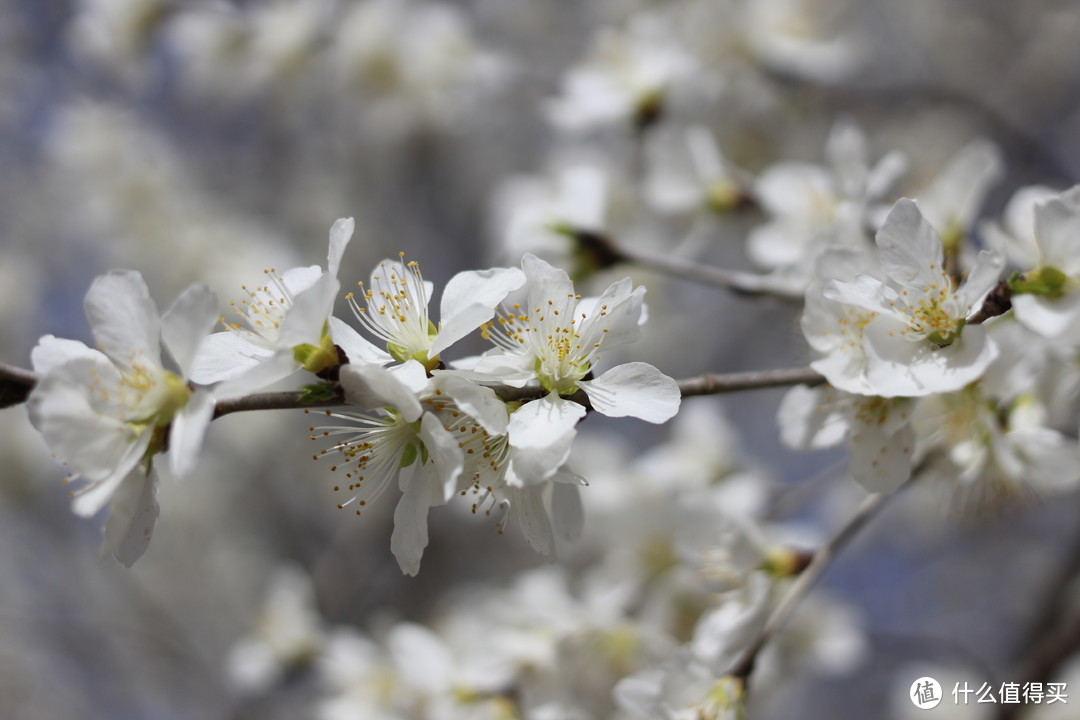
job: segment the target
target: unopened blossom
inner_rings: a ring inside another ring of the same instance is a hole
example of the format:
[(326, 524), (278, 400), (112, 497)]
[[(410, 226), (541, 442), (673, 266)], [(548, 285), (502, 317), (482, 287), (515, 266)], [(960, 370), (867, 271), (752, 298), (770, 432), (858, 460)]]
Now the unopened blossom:
[(586, 394), (594, 410), (611, 417), (634, 417), (655, 423), (665, 422), (677, 413), (681, 398), (676, 382), (646, 363), (634, 362), (619, 365), (590, 380), (601, 349), (632, 342), (640, 336), (644, 288), (632, 289), (629, 278), (612, 284), (599, 298), (581, 299), (566, 273), (529, 254), (521, 261), (527, 280), (527, 297), (524, 305), (513, 305), (485, 326), (484, 336), (498, 347), (476, 363), (473, 371), (515, 387), (538, 385), (547, 395), (524, 404), (511, 415), (508, 430), (511, 445), (523, 454), (532, 455), (532, 462), (520, 462), (522, 483), (546, 481), (567, 460), (578, 420), (585, 416), (585, 407), (567, 398), (580, 390)]
[[(852, 393), (890, 397), (913, 397), (956, 390), (981, 377), (998, 352), (981, 326), (967, 325), (967, 320), (980, 309), (984, 298), (996, 284), (1004, 262), (1001, 254), (984, 249), (964, 283), (956, 287), (944, 267), (942, 241), (911, 200), (903, 199), (896, 203), (876, 237), (882, 265), (881, 275), (861, 274), (849, 281), (831, 280), (818, 292), (809, 290), (803, 328), (809, 342), (817, 349), (827, 348), (826, 355), (810, 364), (835, 387)], [(838, 342), (833, 328), (844, 329)]]
[[(92, 516), (111, 502), (111, 514), (106, 524), (103, 554), (112, 554), (129, 567), (145, 552), (158, 514), (153, 456), (167, 450), (173, 475), (183, 477), (193, 472), (206, 428), (211, 420), (214, 400), (206, 390), (192, 390), (186, 378), (197, 350), (214, 324), (216, 312), (214, 295), (203, 285), (191, 285), (161, 318), (141, 275), (132, 271), (115, 271), (96, 278), (83, 303), (98, 350), (79, 342), (44, 336), (32, 352), (33, 366), (41, 376), (28, 401), (31, 421), (39, 429), (56, 458), (87, 484), (74, 493), (73, 511), (82, 516)], [(163, 345), (170, 359), (163, 357)]]
[(506, 295), (523, 284), (526, 278), (518, 268), (495, 268), (457, 273), (447, 284), (443, 291), (440, 304), (440, 321), (437, 326), (429, 316), (429, 306), (433, 290), (432, 284), (424, 280), (417, 262), (404, 260), (403, 254), (400, 261), (384, 260), (372, 272), (370, 285), (363, 286), (359, 297), (352, 293), (346, 296), (354, 315), (362, 327), (380, 342), (380, 348), (338, 319), (330, 320), (334, 337), (352, 362), (362, 361), (383, 364), (415, 360), (430, 371), (440, 365), (440, 353), (479, 327), (491, 318)]
[(243, 286), (246, 297), (231, 304), (237, 316), (235, 320), (221, 318), (227, 330), (210, 335), (196, 359), (193, 378), (196, 382), (207, 384), (228, 380), (237, 388), (255, 390), (278, 381), (300, 369), (316, 372), (338, 365), (340, 361), (330, 330), (329, 320), (340, 285), (337, 276), (342, 256), (354, 230), (353, 218), (342, 218), (331, 227), (327, 267), (325, 271), (317, 266), (295, 268), (279, 274), (276, 269), (265, 270), (266, 284), (256, 287)]

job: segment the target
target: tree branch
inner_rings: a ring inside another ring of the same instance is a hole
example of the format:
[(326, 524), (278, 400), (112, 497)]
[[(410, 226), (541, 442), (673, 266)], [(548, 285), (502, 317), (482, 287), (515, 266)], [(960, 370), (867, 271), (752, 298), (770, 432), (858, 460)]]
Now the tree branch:
[[(824, 383), (824, 376), (808, 368), (797, 368), (720, 374), (710, 373), (677, 381), (682, 397), (723, 394), (748, 390), (790, 386), (802, 384), (814, 386)], [(305, 391), (290, 391), (259, 393), (238, 398), (219, 400), (215, 406), (214, 419), (238, 412), (280, 409), (325, 408), (346, 405), (343, 389), (338, 383), (329, 383), (331, 397), (310, 400)], [(0, 397), (4, 402), (3, 407), (23, 403), (39, 379), (35, 373), (0, 363)], [(525, 401), (537, 399), (547, 394), (542, 388), (533, 387), (521, 388), (502, 387), (495, 390), (505, 401)], [(568, 398), (589, 408), (589, 401), (584, 392), (580, 391)]]
[(867, 497), (860, 505), (852, 517), (827, 544), (817, 550), (807, 566), (799, 575), (790, 588), (787, 594), (773, 611), (759, 635), (743, 654), (730, 673), (745, 684), (753, 671), (758, 656), (773, 635), (787, 620), (797, 606), (821, 576), (831, 561), (839, 552), (867, 523), (877, 512), (889, 495), (874, 494)]
[(791, 301), (802, 301), (804, 290), (790, 282), (769, 275), (718, 268), (684, 260), (666, 255), (660, 255), (622, 247), (611, 238), (603, 234), (585, 231), (573, 231), (572, 236), (598, 267), (607, 267), (620, 263), (628, 263), (666, 274), (703, 284), (727, 288), (737, 294), (750, 296), (767, 295), (779, 297)]
[(38, 380), (37, 375), (33, 372), (5, 364), (0, 362), (0, 408), (5, 408), (24, 403)]

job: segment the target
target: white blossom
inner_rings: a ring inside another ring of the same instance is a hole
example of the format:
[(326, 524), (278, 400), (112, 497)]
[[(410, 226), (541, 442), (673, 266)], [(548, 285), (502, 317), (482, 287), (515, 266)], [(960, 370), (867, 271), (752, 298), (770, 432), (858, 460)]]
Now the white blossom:
[[(175, 477), (188, 476), (194, 469), (215, 402), (209, 391), (192, 389), (185, 378), (198, 349), (212, 327), (216, 313), (214, 295), (203, 285), (190, 285), (161, 318), (140, 274), (132, 271), (115, 271), (96, 278), (86, 296), (85, 309), (98, 350), (79, 342), (44, 336), (31, 354), (35, 370), (43, 375), (28, 400), (31, 421), (41, 432), (54, 455), (87, 484), (74, 493), (74, 511), (81, 516), (92, 516), (112, 501), (102, 554), (113, 554), (127, 566), (135, 562), (147, 548), (158, 513), (153, 455), (168, 449), (169, 465)], [(171, 359), (163, 358), (163, 344)]]

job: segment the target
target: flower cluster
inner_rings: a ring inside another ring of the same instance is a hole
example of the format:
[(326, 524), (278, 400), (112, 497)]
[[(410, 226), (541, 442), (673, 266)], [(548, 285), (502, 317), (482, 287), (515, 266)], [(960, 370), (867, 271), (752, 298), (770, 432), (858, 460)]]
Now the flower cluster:
[[(826, 447), (848, 441), (852, 476), (871, 491), (892, 491), (908, 479), (919, 464), (963, 505), (976, 506), (1002, 498), (1065, 489), (1080, 482), (1080, 445), (1057, 430), (1053, 408), (1069, 397), (1078, 369), (1070, 357), (1080, 345), (1074, 332), (1077, 302), (1075, 235), (1080, 228), (1080, 211), (1074, 190), (1058, 195), (1043, 193), (1039, 203), (1029, 191), (1017, 196), (1029, 198), (1025, 222), (1013, 219), (1011, 234), (995, 225), (986, 229), (993, 243), (964, 268), (963, 238), (943, 238), (912, 200), (898, 200), (876, 234), (877, 256), (831, 249), (817, 260), (817, 277), (807, 291), (802, 328), (817, 357), (811, 364), (829, 383), (824, 388), (794, 388), (779, 411), (784, 440), (794, 447)], [(1002, 279), (1008, 256), (1019, 265), (1009, 279)], [(1000, 298), (1011, 295), (1011, 314)]]
[[(129, 565), (144, 551), (155, 519), (153, 457), (168, 450), (174, 475), (190, 474), (217, 399), (250, 393), (302, 372), (337, 379), (349, 410), (326, 412), (329, 424), (311, 425), (312, 439), (333, 438), (334, 445), (315, 454), (346, 479), (334, 489), (347, 497), (339, 505), (360, 511), (396, 482), (400, 490), (391, 547), (403, 571), (415, 575), (428, 539), (427, 510), (458, 495), (473, 495), (473, 510), (501, 508), (500, 530), (518, 525), (534, 549), (551, 556), (555, 551), (555, 533), (571, 538), (580, 531), (580, 503), (576, 487), (586, 481), (566, 467), (577, 426), (589, 407), (605, 415), (664, 423), (679, 411), (678, 384), (648, 364), (633, 361), (596, 374), (602, 351), (637, 339), (644, 316), (644, 288), (632, 289), (629, 279), (614, 284), (598, 298), (581, 298), (565, 273), (530, 255), (521, 267), (459, 272), (442, 292), (438, 324), (428, 315), (433, 286), (422, 278), (418, 263), (401, 259), (381, 262), (359, 294), (347, 294), (348, 307), (369, 338), (332, 314), (339, 288), (338, 269), (355, 224), (346, 218), (332, 225), (327, 266), (267, 271), (264, 285), (243, 287), (245, 297), (231, 304), (238, 320), (221, 317), (224, 330), (210, 334), (217, 316), (215, 299), (203, 285), (190, 287), (160, 321), (141, 276), (128, 271), (98, 278), (85, 303), (100, 351), (47, 335), (34, 351), (34, 366), (44, 376), (30, 400), (31, 417), (57, 455), (90, 484), (76, 498), (76, 511), (91, 516), (112, 500), (105, 548)], [(443, 352), (477, 329), (494, 347), (480, 356), (447, 362)], [(309, 387), (308, 392), (335, 392), (325, 383)], [(162, 364), (162, 341), (169, 353), (171, 371)], [(516, 290), (524, 303), (502, 304)]]

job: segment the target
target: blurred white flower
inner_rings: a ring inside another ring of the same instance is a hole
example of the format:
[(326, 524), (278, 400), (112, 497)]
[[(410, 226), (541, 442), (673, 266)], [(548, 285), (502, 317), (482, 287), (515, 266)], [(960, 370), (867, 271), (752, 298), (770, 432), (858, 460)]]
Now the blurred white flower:
[(790, 447), (805, 450), (833, 447), (846, 441), (849, 452), (848, 468), (853, 478), (870, 492), (892, 492), (910, 477), (916, 438), (911, 427), (912, 400), (908, 398), (887, 398), (852, 394), (827, 386), (816, 388), (797, 386), (786, 393), (778, 411), (781, 439)]
[(1080, 231), (1080, 188), (1076, 188), (1036, 205), (1033, 212), (1034, 234), (1037, 253), (1036, 261), (1019, 277), (1011, 279), (1009, 285), (1012, 292), (1012, 306), (1017, 319), (1031, 329), (1049, 338), (1055, 338), (1070, 345), (1080, 344), (1080, 254), (1076, 240)]
[(762, 267), (799, 278), (802, 287), (806, 286), (815, 259), (828, 249), (866, 250), (873, 210), (906, 168), (906, 161), (899, 153), (890, 153), (871, 166), (869, 162), (865, 136), (855, 125), (846, 121), (837, 121), (825, 143), (829, 168), (805, 163), (781, 162), (766, 169), (759, 176), (753, 190), (754, 198), (773, 219), (752, 231), (747, 240), (747, 252), (751, 259)]
[(587, 57), (582, 63), (570, 69), (564, 77), (560, 96), (550, 101), (546, 107), (548, 118), (557, 126), (570, 130), (579, 130), (620, 123), (631, 123), (640, 127), (652, 123), (663, 109), (666, 95), (674, 84), (686, 82), (696, 69), (696, 62), (680, 44), (670, 25), (660, 13), (641, 13), (630, 18), (623, 28), (605, 28), (594, 39)]
[(244, 692), (255, 693), (267, 690), (292, 669), (310, 664), (322, 650), (326, 639), (321, 618), (316, 609), (314, 588), (308, 575), (300, 568), (286, 567), (277, 571), (267, 591), (264, 604), (257, 616), (252, 635), (240, 639), (231, 649), (226, 660), (226, 672), (231, 685)]

